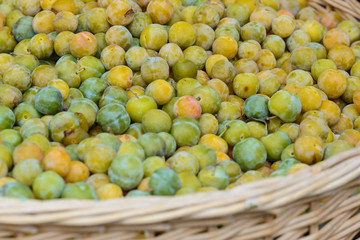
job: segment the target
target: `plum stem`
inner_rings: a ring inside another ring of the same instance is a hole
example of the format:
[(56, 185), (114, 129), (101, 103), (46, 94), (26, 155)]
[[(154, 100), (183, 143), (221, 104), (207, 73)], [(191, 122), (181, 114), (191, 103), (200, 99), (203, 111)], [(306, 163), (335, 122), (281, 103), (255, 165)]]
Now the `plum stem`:
[(221, 136), (231, 127), (228, 125), (226, 125), (224, 130), (219, 134), (219, 137), (223, 137)]
[(130, 89), (127, 89), (127, 91), (132, 92), (130, 93), (134, 94), (135, 97), (139, 99), (139, 96), (134, 92)]
[(85, 67), (82, 68), (77, 71), (76, 72), (77, 75), (81, 73), (81, 72), (85, 70)]

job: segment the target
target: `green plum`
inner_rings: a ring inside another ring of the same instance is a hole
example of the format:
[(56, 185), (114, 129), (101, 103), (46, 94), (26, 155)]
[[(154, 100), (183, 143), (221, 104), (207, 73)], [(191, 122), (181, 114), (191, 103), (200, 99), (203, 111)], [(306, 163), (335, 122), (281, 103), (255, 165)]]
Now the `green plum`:
[(59, 90), (53, 87), (44, 87), (37, 92), (35, 96), (35, 107), (37, 111), (43, 114), (46, 114), (53, 115), (61, 111), (63, 107), (63, 101), (61, 93)]
[(220, 103), (220, 108), (217, 114), (217, 118), (220, 123), (229, 120), (234, 120), (240, 118), (242, 114), (241, 112), (241, 108), (239, 106), (235, 104), (230, 102), (225, 101)]
[(250, 137), (250, 130), (248, 126), (244, 121), (240, 120), (228, 120), (230, 121), (225, 121), (220, 124), (219, 127), (218, 133), (230, 146), (234, 146), (236, 144), (240, 141), (249, 137)]
[(121, 134), (125, 132), (128, 128), (130, 124), (130, 119), (129, 115), (125, 109), (124, 106), (119, 103), (110, 103), (99, 110), (96, 120), (99, 125), (101, 126), (104, 131), (108, 131), (113, 133), (116, 134)]
[(144, 131), (143, 127), (144, 126), (140, 123), (134, 123), (130, 125), (128, 129), (125, 133), (126, 134), (130, 135), (136, 138), (137, 139), (146, 132)]
[(288, 172), (292, 165), (296, 164), (301, 162), (299, 161), (294, 158), (287, 158), (289, 159), (282, 160), (277, 169), (277, 171), (281, 171), (285, 170), (284, 171)]
[(184, 187), (180, 189), (175, 193), (175, 196), (179, 196), (184, 195), (196, 193), (196, 190), (192, 188), (184, 188)]
[(18, 105), (22, 100), (22, 94), (20, 90), (15, 87), (8, 84), (1, 84), (0, 87), (0, 104), (1, 104), (11, 109), (12, 109)]
[(268, 100), (266, 97), (259, 95), (253, 95), (246, 99), (244, 105), (244, 112), (247, 118), (263, 119), (269, 115), (268, 104)]
[(78, 182), (76, 183), (72, 183), (67, 185), (64, 190), (61, 196), (61, 198), (76, 199), (90, 199), (97, 200), (97, 197), (95, 189), (89, 184), (84, 182)]
[(0, 106), (0, 130), (9, 129), (10, 129), (14, 126), (16, 118), (15, 119), (15, 115), (12, 110), (5, 106), (1, 105)]
[(148, 196), (152, 195), (148, 192), (146, 191), (135, 190), (131, 190), (131, 191), (127, 193), (126, 197), (137, 197)]
[(35, 98), (36, 94), (41, 88), (37, 86), (33, 86), (29, 88), (29, 89), (24, 92), (23, 97), (23, 102), (29, 103), (35, 106)]
[(217, 91), (210, 87), (205, 85), (203, 85), (193, 90), (191, 95), (198, 101), (201, 107), (202, 111), (202, 113), (209, 113), (214, 114), (218, 112), (220, 108), (221, 99), (220, 96)]
[(197, 145), (193, 146), (187, 151), (196, 157), (198, 159), (199, 163), (199, 168), (200, 170), (210, 165), (215, 165), (217, 160), (216, 152), (212, 149), (204, 145)]
[(145, 152), (141, 145), (139, 143), (130, 141), (122, 142), (117, 153), (118, 156), (124, 154), (131, 154), (137, 156), (140, 160), (144, 161), (145, 159)]
[(5, 129), (0, 131), (0, 139), (1, 141), (5, 141), (10, 143), (15, 147), (21, 143), (22, 142), (22, 138), (19, 132), (13, 129)]
[(128, 95), (125, 90), (120, 87), (116, 86), (109, 86), (104, 90), (103, 94), (100, 99), (99, 104), (99, 106), (100, 108), (110, 103), (116, 102), (126, 106), (126, 104), (129, 99)]
[(41, 64), (40, 63), (36, 56), (32, 55), (19, 55), (15, 57), (15, 60), (17, 64), (27, 68), (28, 69), (32, 72), (37, 67)]
[(82, 82), (82, 83), (79, 88), (79, 90), (83, 93), (84, 97), (85, 97), (91, 100), (96, 103), (98, 103), (104, 91), (108, 86), (108, 84), (106, 81), (96, 77), (91, 77)]
[(22, 92), (24, 92), (30, 88), (33, 80), (31, 76), (31, 74), (30, 70), (23, 66), (15, 64), (8, 68), (6, 72), (3, 75), (2, 82), (9, 85), (13, 86), (17, 88)]
[(324, 154), (324, 159), (330, 158), (330, 157), (345, 151), (349, 150), (353, 148), (353, 145), (348, 142), (344, 140), (336, 140), (336, 141), (329, 143), (330, 144), (326, 146)]
[(62, 112), (57, 114), (50, 120), (49, 125), (50, 135), (51, 133), (51, 139), (60, 143), (64, 141), (69, 135), (75, 131), (75, 129), (80, 127), (80, 122), (76, 115), (74, 113), (70, 112)]
[(166, 145), (166, 152), (165, 157), (169, 157), (174, 154), (175, 151), (177, 146), (175, 138), (170, 134), (166, 132), (161, 132), (157, 134), (163, 139)]
[(132, 154), (127, 153), (116, 157), (112, 162), (108, 170), (108, 174), (110, 178), (111, 182), (112, 182), (120, 186), (124, 190), (128, 190), (133, 188), (137, 186), (143, 178), (144, 172), (142, 161), (136, 156)]
[(31, 186), (36, 177), (42, 172), (42, 167), (37, 159), (26, 159), (16, 164), (13, 169), (12, 174), (14, 178), (17, 181), (22, 183), (28, 186)]
[(181, 58), (174, 64), (172, 68), (173, 78), (176, 81), (178, 81), (184, 78), (196, 78), (197, 72), (197, 66), (190, 60), (183, 58)]
[(42, 200), (59, 198), (61, 195), (65, 187), (65, 182), (61, 176), (56, 173), (52, 171), (45, 171), (47, 172), (40, 173), (35, 179), (32, 186), (35, 197)]
[(196, 175), (198, 173), (199, 169), (199, 161), (197, 157), (190, 153), (185, 151), (181, 151), (177, 152), (171, 157), (167, 160), (167, 162), (170, 166), (171, 169), (178, 173), (188, 173)]
[(170, 116), (172, 120), (176, 118), (176, 116), (174, 112), (174, 106), (176, 102), (179, 98), (180, 97), (173, 97), (167, 104), (163, 105), (162, 110), (163, 110)]
[(250, 137), (248, 138), (243, 140), (239, 142), (234, 146), (233, 153), (233, 157), (236, 162), (240, 165), (241, 169), (245, 171), (258, 169), (259, 168), (265, 164), (267, 157), (267, 152), (265, 147), (263, 143), (257, 139)]
[(268, 130), (266, 125), (265, 124), (265, 123), (258, 121), (248, 121), (247, 124), (249, 128), (250, 132), (250, 136), (260, 140), (261, 138), (262, 137), (267, 135), (268, 134)]
[(144, 149), (146, 157), (155, 156), (164, 156), (166, 153), (166, 144), (164, 140), (157, 134), (155, 133), (145, 133), (144, 135), (140, 136), (140, 137), (137, 141), (141, 146)]
[(155, 133), (164, 132), (169, 132), (171, 128), (172, 124), (172, 121), (170, 117), (165, 111), (157, 109), (152, 109), (145, 113), (142, 119), (142, 125), (145, 132), (151, 132)]
[(6, 197), (10, 197), (22, 199), (33, 199), (34, 197), (32, 192), (30, 188), (26, 185), (22, 183), (18, 182), (9, 182), (4, 185), (4, 186), (0, 188), (0, 195)]
[(18, 20), (15, 24), (12, 32), (17, 42), (18, 41), (19, 42), (25, 39), (31, 39), (36, 34), (33, 29), (32, 25), (33, 19), (33, 17), (29, 16), (25, 16), (18, 19)]
[(27, 120), (34, 118), (40, 118), (41, 116), (41, 114), (36, 110), (35, 106), (29, 103), (24, 102), (20, 104), (14, 109), (14, 113), (16, 118), (16, 123), (18, 126), (22, 126)]
[(81, 113), (85, 118), (87, 122), (89, 127), (90, 127), (95, 123), (97, 114), (99, 109), (98, 110), (98, 106), (91, 100), (86, 98), (80, 98), (82, 97), (74, 99), (71, 102), (71, 104), (68, 109), (69, 112), (76, 113)]
[(273, 172), (269, 175), (269, 179), (270, 178), (276, 177), (287, 176), (288, 172), (288, 171), (285, 170), (287, 169), (282, 169), (280, 170), (280, 169)]
[(237, 162), (230, 160), (224, 160), (226, 161), (221, 161), (218, 165), (220, 166), (228, 173), (229, 177), (229, 182), (232, 183), (236, 181), (242, 174), (242, 172), (240, 166)]
[[(150, 57), (141, 64), (141, 70), (140, 68), (142, 78), (146, 83), (150, 83), (158, 79), (162, 79), (167, 80), (169, 76), (169, 67), (167, 61), (160, 57)], [(158, 33), (154, 35), (157, 35), (158, 37)], [(159, 27), (163, 28), (162, 26)]]
[(112, 134), (108, 133), (101, 133), (97, 135), (96, 134), (96, 138), (100, 139), (104, 144), (112, 148), (117, 152), (119, 149), (121, 144), (121, 140), (120, 142), (119, 138)]
[(87, 152), (95, 146), (98, 145), (103, 144), (103, 142), (99, 139), (95, 137), (91, 137), (83, 140), (78, 144), (77, 151), (77, 155), (80, 160), (83, 161)]
[(49, 131), (48, 127), (45, 123), (44, 121), (43, 121), (39, 118), (34, 118), (27, 120), (20, 128), (20, 133), (23, 139), (25, 139), (35, 134), (41, 134), (45, 136), (47, 138), (49, 135)]
[(294, 144), (290, 144), (282, 151), (281, 156), (281, 160), (284, 160), (290, 158), (295, 158), (294, 148)]
[(143, 117), (146, 113), (152, 109), (158, 109), (157, 105), (155, 101), (152, 97), (145, 95), (141, 95), (143, 96), (134, 97), (129, 100), (126, 105), (126, 110), (131, 118), (132, 122), (141, 122)]
[(84, 56), (79, 60), (77, 64), (78, 66), (78, 73), (80, 76), (81, 81), (84, 81), (89, 78), (93, 77), (97, 77), (97, 78), (101, 77), (102, 74), (105, 73), (105, 68), (100, 59), (97, 58), (93, 56)]
[(201, 188), (201, 183), (197, 176), (189, 173), (180, 173), (178, 175), (181, 180), (181, 184), (182, 188), (191, 188), (195, 190)]
[(175, 138), (176, 142), (179, 147), (186, 146), (192, 146), (198, 143), (200, 136), (201, 132), (200, 131), (200, 127), (198, 121), (192, 118), (188, 117), (179, 117), (175, 119), (174, 119), (171, 130), (171, 135)]
[(58, 73), (58, 77), (66, 82), (70, 88), (77, 88), (80, 86), (81, 82), (80, 75), (78, 72), (78, 67), (76, 61), (64, 59), (61, 59), (67, 55), (64, 55), (63, 57), (58, 60), (55, 66), (55, 68)]
[(0, 144), (0, 159), (4, 161), (6, 164), (8, 169), (12, 169), (11, 168), (13, 164), (13, 159), (12, 154), (15, 147), (9, 142), (3, 141), (2, 139), (2, 144)]
[(205, 168), (200, 171), (198, 177), (203, 187), (213, 187), (220, 190), (225, 189), (229, 184), (229, 176), (225, 169), (220, 166), (212, 166), (212, 165)]
[(193, 91), (197, 88), (203, 85), (197, 80), (193, 78), (185, 77), (187, 78), (183, 78), (176, 83), (177, 97), (180, 97), (188, 95), (192, 95)]
[(276, 161), (281, 159), (281, 155), (283, 151), (287, 146), (291, 144), (291, 140), (287, 134), (281, 131), (277, 131), (261, 138), (261, 142), (263, 143), (265, 147), (267, 152), (268, 160), (273, 161), (271, 162)]
[(167, 168), (159, 168), (152, 174), (150, 179), (149, 186), (151, 190), (152, 188), (152, 194), (155, 195), (174, 195), (181, 187), (181, 181), (178, 175), (174, 170)]
[(144, 172), (144, 176), (146, 177), (150, 177), (154, 171), (155, 172), (157, 169), (162, 168), (166, 168), (167, 166), (167, 165), (164, 158), (162, 157), (155, 156), (151, 156), (151, 157), (146, 158), (144, 162), (143, 161)]
[(65, 148), (69, 155), (72, 161), (80, 161), (79, 156), (78, 158), (77, 152), (78, 144), (72, 144), (65, 147)]
[[(69, 91), (69, 93), (67, 97), (64, 102), (64, 105), (66, 106), (66, 110), (67, 108), (68, 110), (71, 105), (72, 101), (79, 98), (84, 98), (85, 100), (84, 96), (80, 90), (76, 88), (70, 88)], [(95, 103), (94, 105), (96, 105)]]
[(300, 114), (301, 112), (302, 107), (300, 99), (295, 95), (289, 92), (283, 90), (279, 90), (281, 91), (276, 92), (270, 99), (268, 103), (269, 112), (279, 117), (282, 121), (287, 122), (291, 122), (295, 121)]

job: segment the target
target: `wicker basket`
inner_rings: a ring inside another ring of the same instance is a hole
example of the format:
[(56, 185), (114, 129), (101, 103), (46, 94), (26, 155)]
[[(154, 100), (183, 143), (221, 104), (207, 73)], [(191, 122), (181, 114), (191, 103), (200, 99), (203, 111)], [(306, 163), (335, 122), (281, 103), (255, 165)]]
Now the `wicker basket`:
[[(360, 186), (360, 149), (355, 149), (333, 157), (321, 163), (286, 177), (280, 177), (251, 183), (226, 191), (205, 193), (176, 197), (154, 197), (126, 198), (106, 201), (64, 200), (43, 201), (31, 200), (23, 201), (4, 198), (0, 200), (0, 239), (15, 239), (37, 240), (83, 239), (95, 240), (112, 239), (121, 240), (138, 238), (171, 240), (182, 239), (186, 240), (231, 239), (241, 240), (252, 239), (270, 239), (289, 240), (293, 239), (324, 240), (353, 239), (360, 231), (360, 194), (354, 194)], [(336, 10), (343, 18), (356, 20), (355, 16), (360, 16), (360, 4), (355, 0), (310, 0), (309, 5), (321, 11)]]
[(360, 3), (356, 0), (309, 0), (308, 5), (312, 7), (321, 12), (332, 11), (330, 10), (335, 11), (344, 19), (348, 19), (354, 21), (358, 21), (360, 16)]

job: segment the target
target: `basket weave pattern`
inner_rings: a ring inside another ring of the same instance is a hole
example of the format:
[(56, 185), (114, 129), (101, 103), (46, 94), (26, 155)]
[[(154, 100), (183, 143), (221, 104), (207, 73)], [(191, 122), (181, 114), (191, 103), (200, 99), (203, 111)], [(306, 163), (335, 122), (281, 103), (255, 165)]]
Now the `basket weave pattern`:
[[(336, 156), (312, 167), (300, 171), (290, 176), (273, 178), (251, 183), (225, 191), (205, 193), (175, 197), (154, 197), (126, 198), (105, 201), (65, 200), (42, 201), (32, 200), (23, 201), (5, 198), (0, 200), (0, 239), (14, 239), (14, 237), (27, 240), (83, 238), (91, 240), (109, 239), (124, 240), (147, 236), (146, 239), (183, 240), (234, 239), (238, 240), (257, 239), (271, 240), (275, 238), (279, 240), (301, 239), (305, 240), (326, 239), (330, 240), (351, 239), (360, 232), (360, 194), (353, 194), (360, 186), (360, 151), (355, 149)], [(360, 4), (355, 0), (311, 0), (308, 5), (320, 11), (334, 10), (343, 18), (357, 21), (356, 16), (360, 16)]]
[(330, 11), (332, 10), (337, 12), (343, 19), (349, 19), (347, 20), (357, 21), (359, 20), (360, 12), (360, 3), (356, 0), (309, 0), (308, 5), (312, 7), (321, 12), (325, 12)]
[(175, 197), (153, 197), (127, 198), (99, 202), (83, 200), (60, 200), (46, 201), (28, 200), (24, 202), (12, 199), (1, 199), (0, 204), (0, 238), (5, 239), (15, 234), (22, 239), (68, 239), (72, 237), (85, 237), (92, 240), (99, 239), (133, 239), (143, 232), (151, 239), (184, 239), (188, 240), (223, 239), (272, 239), (276, 237), (281, 240), (300, 239), (308, 240), (313, 239), (350, 239), (360, 231), (360, 194), (355, 195), (354, 191), (360, 187), (360, 152), (357, 148), (336, 156), (310, 168), (305, 169), (286, 177), (280, 177), (251, 183), (223, 192), (215, 192)]
[(336, 156), (310, 168), (298, 172), (290, 176), (274, 178), (247, 184), (228, 191), (207, 193), (177, 197), (153, 197), (127, 198), (99, 202), (93, 201), (68, 200), (40, 201), (32, 200), (24, 202), (12, 199), (1, 199), (0, 204), (0, 238), (5, 239), (12, 237), (15, 232), (22, 239), (67, 239), (73, 237), (88, 237), (85, 239), (133, 239), (143, 232), (151, 239), (185, 239), (189, 240), (216, 239), (272, 239), (277, 236), (280, 240), (299, 239), (350, 239), (360, 231), (360, 194), (355, 195), (354, 191), (360, 187), (360, 151), (355, 149)]

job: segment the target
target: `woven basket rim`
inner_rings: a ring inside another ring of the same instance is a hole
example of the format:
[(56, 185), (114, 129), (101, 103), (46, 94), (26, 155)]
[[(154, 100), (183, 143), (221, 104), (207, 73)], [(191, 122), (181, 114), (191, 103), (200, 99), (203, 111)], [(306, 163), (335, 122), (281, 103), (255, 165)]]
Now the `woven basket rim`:
[(196, 219), (205, 219), (224, 216), (242, 212), (254, 213), (259, 212), (271, 212), (275, 209), (282, 207), (295, 201), (311, 198), (344, 188), (349, 188), (348, 184), (360, 177), (360, 148), (355, 148), (325, 160), (319, 163), (287, 176), (261, 180), (236, 187), (230, 190), (204, 193), (198, 193), (182, 196), (152, 196), (125, 198), (101, 201), (89, 200), (56, 199), (52, 200), (22, 200), (4, 197), (0, 199), (0, 224), (12, 224), (16, 225), (39, 224), (56, 221), (58, 225), (71, 226), (91, 226), (119, 221), (126, 225), (157, 223), (185, 216)]

